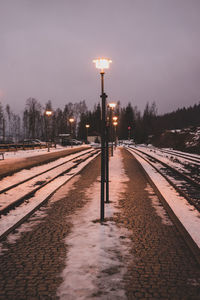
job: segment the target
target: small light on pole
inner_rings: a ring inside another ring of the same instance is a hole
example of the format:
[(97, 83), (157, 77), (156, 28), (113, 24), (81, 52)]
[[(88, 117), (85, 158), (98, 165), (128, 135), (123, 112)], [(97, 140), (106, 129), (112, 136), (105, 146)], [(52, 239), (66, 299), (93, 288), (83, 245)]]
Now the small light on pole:
[(130, 134), (131, 128), (132, 127), (128, 126), (128, 140), (130, 140)]
[(48, 152), (50, 152), (49, 137), (49, 119), (52, 115), (52, 111), (51, 110), (47, 110), (46, 109), (45, 114), (47, 117), (47, 135), (46, 133), (47, 139), (47, 144)]
[(111, 109), (114, 110), (115, 106), (116, 108), (116, 103), (110, 103), (108, 104)]
[(93, 61), (97, 69), (100, 69), (101, 79), (101, 93), (102, 103), (101, 132), (101, 197), (100, 214), (100, 218), (102, 222), (104, 219), (104, 200), (105, 188), (104, 190), (105, 184), (105, 156), (106, 128), (106, 100), (107, 96), (104, 91), (104, 70), (109, 68), (110, 64), (112, 61), (110, 59), (106, 58), (98, 58), (94, 60)]
[(95, 63), (96, 67), (96, 68), (101, 70), (100, 73), (104, 73), (104, 69), (108, 69), (110, 64), (111, 62), (112, 64), (112, 60), (111, 60), (107, 58), (98, 58), (92, 61)]
[(69, 122), (72, 123), (74, 122), (74, 118), (69, 118)]
[(88, 141), (88, 130), (90, 127), (90, 125), (88, 124), (85, 125), (86, 129), (86, 144)]
[[(113, 122), (114, 128), (115, 128), (115, 147), (117, 146), (117, 142), (116, 142), (116, 128), (118, 124), (118, 122), (116, 121)], [(113, 118), (117, 118), (117, 117), (113, 117)], [(117, 120), (117, 119), (116, 120)]]
[(52, 111), (48, 110), (45, 111), (46, 116), (51, 116), (52, 115)]
[(110, 121), (109, 119), (111, 133), (111, 137), (112, 145), (111, 152), (111, 156), (113, 156), (113, 138), (114, 140), (113, 133), (113, 126), (112, 122), (113, 116), (113, 112), (116, 106), (116, 103), (112, 102), (110, 104), (109, 102), (110, 114)]
[[(70, 119), (69, 117), (70, 129), (70, 133), (72, 139), (72, 125), (74, 122), (75, 121), (73, 117), (71, 117)], [(71, 143), (71, 148), (72, 146), (72, 141)]]

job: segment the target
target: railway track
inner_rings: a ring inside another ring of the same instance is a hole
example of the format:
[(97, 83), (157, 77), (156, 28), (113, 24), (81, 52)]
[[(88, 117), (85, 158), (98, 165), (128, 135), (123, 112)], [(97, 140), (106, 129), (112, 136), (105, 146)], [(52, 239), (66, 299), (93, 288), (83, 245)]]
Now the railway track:
[(189, 162), (191, 162), (195, 164), (200, 166), (200, 159), (197, 158), (197, 155), (196, 157), (192, 155), (184, 153), (181, 153), (177, 151), (173, 150), (171, 150), (159, 149), (160, 152), (168, 154), (174, 156), (176, 158), (183, 158), (187, 160), (189, 164)]
[(1, 189), (0, 194), (0, 240), (4, 239), (9, 233), (25, 221), (27, 218), (44, 204), (56, 190), (64, 184), (75, 175), (100, 153), (100, 151), (96, 149), (90, 149), (77, 154), (75, 154), (65, 157), (65, 161), (54, 163), (50, 165), (46, 165), (46, 170), (40, 171), (35, 170), (35, 174), (15, 183)]
[(185, 153), (183, 154), (175, 150), (168, 150), (148, 147), (144, 149), (146, 153), (146, 150), (151, 153), (155, 153), (156, 155), (161, 156), (176, 165), (176, 169), (178, 169), (178, 165), (180, 166), (179, 170), (184, 169), (185, 175), (188, 175), (190, 178), (192, 173), (192, 178), (199, 183), (200, 183), (200, 160), (198, 156), (197, 155), (187, 154)]
[(128, 147), (128, 148), (131, 152), (135, 153), (144, 159), (158, 172), (175, 188), (178, 193), (182, 196), (200, 212), (200, 183), (187, 175), (182, 173), (178, 170), (171, 166), (170, 166), (152, 155), (134, 147)]

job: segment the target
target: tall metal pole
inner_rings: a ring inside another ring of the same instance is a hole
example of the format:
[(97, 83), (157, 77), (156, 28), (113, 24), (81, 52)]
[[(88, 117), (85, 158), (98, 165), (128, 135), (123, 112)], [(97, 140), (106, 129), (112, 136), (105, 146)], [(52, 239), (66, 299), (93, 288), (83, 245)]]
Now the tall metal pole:
[(109, 203), (109, 143), (108, 145), (109, 139), (109, 126), (107, 121), (106, 126), (106, 203)]
[(114, 141), (113, 132), (113, 108), (111, 111), (110, 123), (111, 135), (112, 147), (111, 156), (113, 156), (113, 141), (114, 143), (113, 139)]
[(104, 73), (103, 71), (99, 74), (101, 74), (101, 89), (102, 107), (101, 126), (101, 198), (100, 217), (101, 221), (105, 220), (104, 219), (104, 205), (105, 187), (105, 133), (106, 125), (105, 127), (106, 107), (106, 100), (107, 96), (104, 92)]
[(49, 138), (49, 118), (47, 115), (47, 140), (48, 152), (50, 152)]

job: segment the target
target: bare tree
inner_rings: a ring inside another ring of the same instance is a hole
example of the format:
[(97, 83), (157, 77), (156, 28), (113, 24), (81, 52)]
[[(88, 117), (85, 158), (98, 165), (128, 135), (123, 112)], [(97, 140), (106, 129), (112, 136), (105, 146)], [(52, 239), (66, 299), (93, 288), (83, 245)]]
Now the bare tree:
[(41, 135), (41, 122), (42, 118), (41, 113), (41, 104), (34, 98), (28, 98), (26, 102), (26, 108), (24, 112), (24, 119), (23, 117), (24, 122), (24, 126), (28, 127), (27, 128), (27, 134), (29, 138), (33, 138), (40, 137)]

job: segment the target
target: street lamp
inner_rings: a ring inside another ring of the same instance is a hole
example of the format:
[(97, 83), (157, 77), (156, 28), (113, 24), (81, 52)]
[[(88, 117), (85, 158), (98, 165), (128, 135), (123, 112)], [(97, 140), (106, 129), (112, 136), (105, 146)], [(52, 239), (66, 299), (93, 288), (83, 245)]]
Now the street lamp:
[(128, 126), (128, 140), (130, 140), (130, 134), (131, 128), (132, 127)]
[(88, 124), (85, 125), (86, 129), (86, 142), (87, 144), (88, 136), (88, 130), (90, 127), (90, 125)]
[[(70, 117), (69, 119), (70, 129), (70, 133), (72, 139), (72, 126), (74, 122), (75, 121), (73, 117)], [(72, 147), (72, 140), (71, 142), (71, 149)]]
[(111, 133), (112, 145), (111, 152), (111, 156), (113, 156), (113, 126), (112, 122), (113, 116), (113, 112), (116, 106), (116, 103), (109, 103), (110, 113), (110, 121), (109, 119)]
[(117, 120), (116, 122), (117, 119), (116, 118), (118, 117), (113, 117), (113, 121), (114, 119), (115, 118), (115, 121), (113, 123), (115, 130), (115, 148), (117, 146), (116, 137), (116, 128), (118, 124)]
[(50, 152), (49, 137), (49, 119), (52, 115), (52, 111), (51, 110), (47, 110), (46, 109), (45, 114), (47, 118), (47, 125), (46, 130), (47, 130), (46, 134), (47, 138), (47, 142), (48, 152)]
[(95, 63), (97, 69), (100, 69), (101, 79), (101, 91), (102, 105), (101, 124), (101, 198), (100, 217), (101, 221), (105, 220), (104, 219), (104, 200), (105, 188), (104, 190), (105, 184), (105, 143), (106, 127), (106, 123), (105, 125), (106, 119), (106, 100), (107, 96), (104, 91), (104, 73), (105, 75), (104, 69), (108, 69), (111, 62), (112, 62), (110, 59), (106, 58), (98, 58), (92, 61)]

